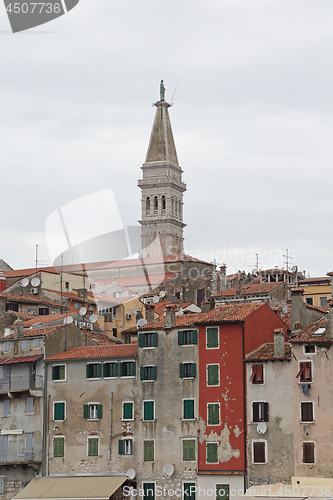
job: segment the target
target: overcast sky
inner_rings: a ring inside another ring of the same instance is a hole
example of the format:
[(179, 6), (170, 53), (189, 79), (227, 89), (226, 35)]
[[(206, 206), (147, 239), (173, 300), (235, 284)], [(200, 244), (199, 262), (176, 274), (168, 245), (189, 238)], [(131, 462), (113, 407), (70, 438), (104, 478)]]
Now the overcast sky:
[[(4, 7), (0, 5), (0, 49), (1, 225), (0, 257), (15, 269), (35, 265), (35, 245), (40, 244), (39, 259), (50, 263), (45, 235), (45, 219), (58, 208), (77, 199), (109, 188), (113, 189), (124, 225), (133, 225), (140, 217), (140, 191), (137, 185), (147, 148), (155, 111), (151, 104), (159, 99), (159, 81), (164, 78), (167, 102), (174, 96), (170, 115), (179, 160), (188, 187), (184, 197), (185, 251), (197, 257), (227, 264), (229, 274), (240, 268), (250, 272), (255, 266), (255, 254), (260, 253), (260, 268), (283, 265), (286, 248), (294, 259), (289, 262), (314, 276), (324, 275), (333, 268), (332, 254), (333, 108), (333, 4), (330, 0), (81, 0), (73, 10), (56, 20), (26, 32), (12, 34)], [(107, 210), (100, 212), (100, 219), (108, 223), (114, 215)], [(84, 232), (87, 219), (76, 222)]]

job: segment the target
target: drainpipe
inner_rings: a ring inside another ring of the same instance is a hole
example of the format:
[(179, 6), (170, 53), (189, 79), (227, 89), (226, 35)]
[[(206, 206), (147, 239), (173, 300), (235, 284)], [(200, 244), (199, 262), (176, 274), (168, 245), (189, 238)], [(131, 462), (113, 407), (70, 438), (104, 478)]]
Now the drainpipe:
[(109, 443), (108, 458), (110, 461), (111, 457), (111, 448), (112, 430), (112, 416), (113, 398), (113, 392), (111, 392), (110, 403), (110, 430)]
[(45, 361), (44, 364), (44, 376), (43, 399), (43, 436), (42, 459), (42, 476), (47, 475), (46, 472), (46, 465), (48, 462), (48, 460), (46, 452), (46, 445), (47, 439), (46, 441), (47, 431), (48, 421), (47, 416), (48, 412), (47, 411), (47, 376), (47, 369)]
[(245, 351), (245, 337), (243, 324), (240, 322), (239, 324), (242, 330), (242, 345), (243, 367), (243, 409), (244, 431), (244, 495), (246, 490), (247, 459), (247, 417), (246, 394), (246, 374)]

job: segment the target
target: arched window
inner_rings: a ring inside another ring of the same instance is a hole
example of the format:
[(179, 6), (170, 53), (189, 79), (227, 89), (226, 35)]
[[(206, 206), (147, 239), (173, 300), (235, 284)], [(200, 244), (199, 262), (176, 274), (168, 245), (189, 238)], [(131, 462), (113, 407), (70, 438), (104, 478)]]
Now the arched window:
[(177, 218), (178, 216), (178, 201), (179, 200), (175, 199), (175, 214)]
[(166, 207), (166, 199), (165, 195), (162, 195), (162, 210), (165, 211)]
[(156, 214), (158, 210), (158, 196), (154, 196), (154, 213)]
[(146, 200), (146, 214), (149, 215), (150, 213), (150, 197), (147, 197)]

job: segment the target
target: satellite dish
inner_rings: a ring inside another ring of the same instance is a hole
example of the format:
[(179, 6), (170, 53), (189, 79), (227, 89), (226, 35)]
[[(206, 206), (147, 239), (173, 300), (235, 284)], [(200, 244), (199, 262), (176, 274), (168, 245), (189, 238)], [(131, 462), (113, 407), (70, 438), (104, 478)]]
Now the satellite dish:
[(23, 280), (22, 278), (21, 285), (22, 287), (26, 287), (29, 283), (29, 279), (28, 278), (24, 278)]
[(157, 295), (156, 294), (153, 298), (153, 303), (157, 304), (159, 301), (159, 296)]
[(292, 266), (291, 270), (294, 274), (297, 270), (297, 266)]
[(257, 268), (253, 268), (251, 272), (253, 274), (257, 274), (258, 271)]
[(69, 324), (73, 323), (73, 318), (70, 316), (66, 317), (65, 317), (63, 321), (64, 324)]
[(257, 428), (257, 432), (260, 434), (264, 434), (267, 430), (267, 426), (265, 422), (260, 422), (259, 424), (258, 422)]
[(139, 312), (139, 308), (138, 307), (134, 307), (136, 308), (133, 308), (133, 314), (137, 314)]
[(159, 295), (161, 296), (159, 297), (165, 297), (166, 293), (163, 289), (162, 292), (161, 290)]
[(86, 314), (87, 310), (85, 307), (81, 307), (79, 311), (79, 313), (82, 317), (83, 316)]
[(174, 470), (174, 466), (170, 463), (168, 463), (164, 465), (163, 469), (163, 473), (164, 475), (169, 477), (173, 474)]
[(38, 277), (34, 277), (31, 281), (31, 285), (34, 287), (38, 287), (40, 283), (40, 279)]
[(92, 314), (89, 318), (89, 320), (91, 323), (95, 323), (97, 321), (98, 317), (96, 314)]
[(146, 319), (142, 318), (138, 320), (136, 324), (137, 328), (139, 328), (147, 324), (147, 323)]
[(177, 296), (175, 295), (174, 294), (171, 298), (171, 302), (174, 303), (177, 301)]
[(127, 479), (132, 480), (135, 478), (136, 473), (134, 469), (129, 469), (126, 473), (126, 475)]

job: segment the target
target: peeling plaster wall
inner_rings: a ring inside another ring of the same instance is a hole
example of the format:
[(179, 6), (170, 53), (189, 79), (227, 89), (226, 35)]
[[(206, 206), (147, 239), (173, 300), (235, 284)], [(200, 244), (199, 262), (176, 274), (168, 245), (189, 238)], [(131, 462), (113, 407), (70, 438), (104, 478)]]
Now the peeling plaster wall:
[[(247, 363), (247, 447), (249, 485), (272, 483), (292, 480), (291, 476), (295, 475), (293, 444), (293, 415), (292, 392), (292, 361), (269, 361), (264, 364), (264, 384), (252, 384), (249, 380), (252, 372), (251, 363)], [(268, 402), (269, 421), (266, 422), (267, 430), (263, 435), (257, 431), (258, 424), (252, 422), (252, 405), (254, 401)], [(267, 464), (253, 464), (253, 457), (252, 446), (253, 440), (267, 440)]]

